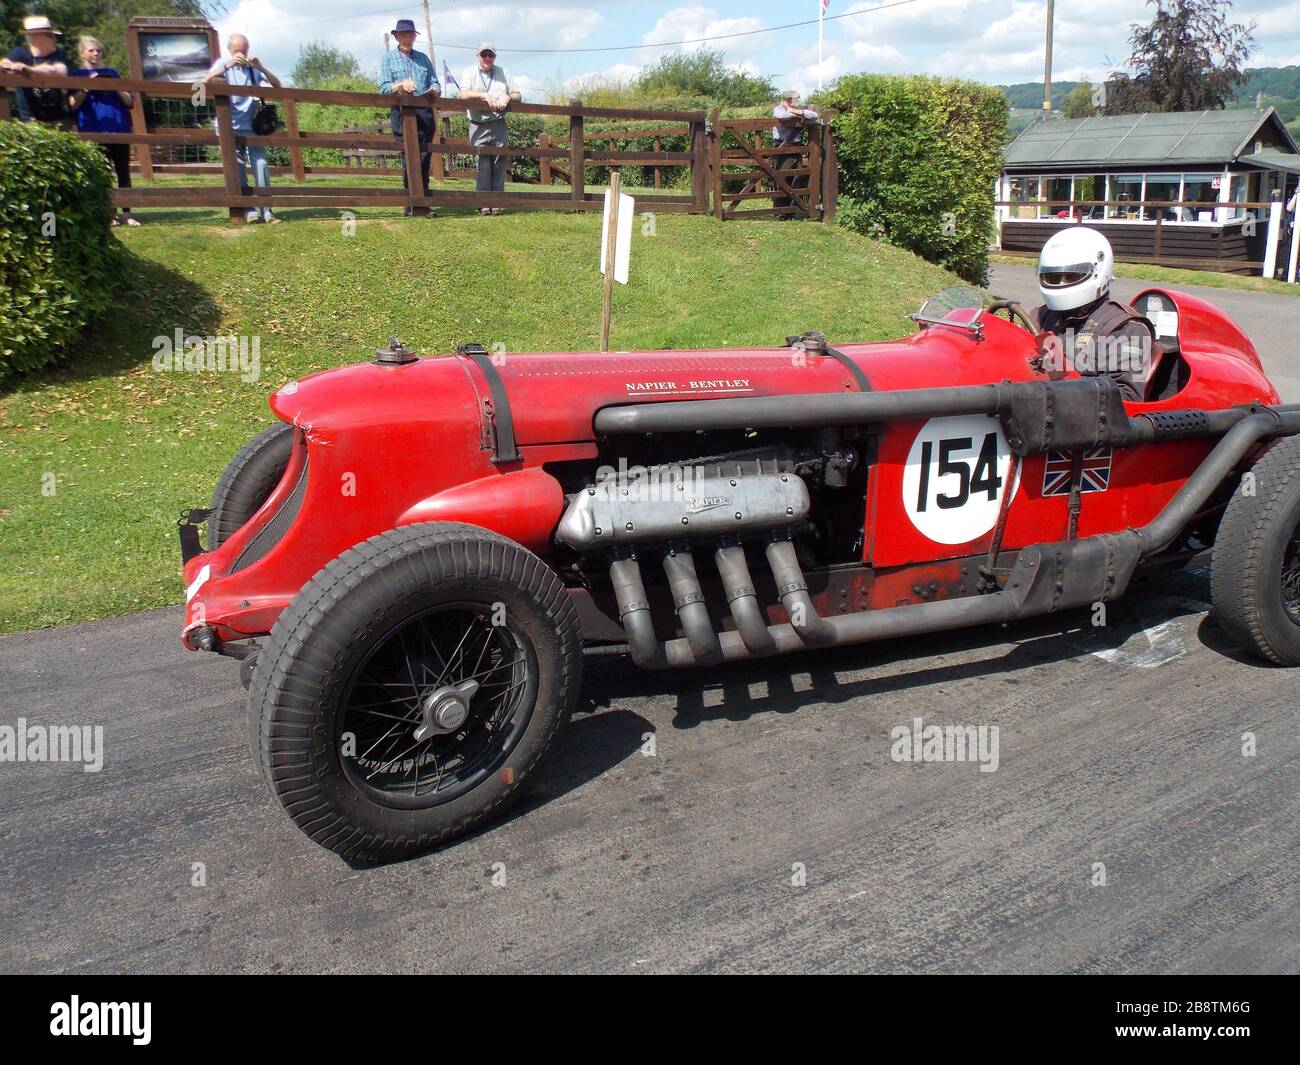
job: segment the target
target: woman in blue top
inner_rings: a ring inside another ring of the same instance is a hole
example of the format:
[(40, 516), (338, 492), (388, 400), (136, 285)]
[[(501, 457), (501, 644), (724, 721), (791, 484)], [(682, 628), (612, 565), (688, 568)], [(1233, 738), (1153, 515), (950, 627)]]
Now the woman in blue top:
[[(70, 95), (69, 104), (76, 116), (78, 130), (82, 132), (117, 133), (130, 133), (132, 129), (130, 111), (133, 96), (126, 92), (78, 90)], [(71, 71), (71, 76), (91, 78), (101, 77), (116, 78), (120, 76), (114, 68), (100, 66), (103, 47), (94, 37), (81, 37), (79, 45), (82, 68)], [(130, 163), (130, 145), (125, 143), (99, 144), (110, 160), (115, 171), (119, 188), (131, 188)], [(129, 226), (139, 226), (139, 221), (131, 216), (129, 207), (123, 207), (122, 214), (124, 223)], [(112, 225), (119, 225), (115, 217)]]

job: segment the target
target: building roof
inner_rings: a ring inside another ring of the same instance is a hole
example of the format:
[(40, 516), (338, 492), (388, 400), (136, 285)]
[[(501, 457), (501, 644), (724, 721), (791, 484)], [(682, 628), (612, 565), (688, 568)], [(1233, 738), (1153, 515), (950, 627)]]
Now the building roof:
[(1251, 150), (1262, 130), (1292, 153), (1298, 149), (1273, 108), (1261, 110), (1246, 109), (1102, 116), (1079, 119), (1051, 119), (1031, 124), (1006, 149), (1005, 164), (1009, 168), (1075, 166), (1082, 165), (1110, 167), (1150, 164), (1222, 164), (1235, 162), (1243, 152)]
[(1270, 170), (1283, 171), (1294, 174), (1300, 174), (1300, 154), (1279, 152), (1274, 150), (1266, 150), (1261, 153), (1240, 156), (1240, 162)]

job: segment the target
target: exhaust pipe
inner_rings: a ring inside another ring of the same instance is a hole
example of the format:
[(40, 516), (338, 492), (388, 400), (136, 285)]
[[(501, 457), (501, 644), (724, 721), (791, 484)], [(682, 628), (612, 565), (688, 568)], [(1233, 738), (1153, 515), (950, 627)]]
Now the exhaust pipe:
[(773, 539), (766, 548), (766, 555), (776, 581), (778, 595), (790, 618), (791, 626), (800, 639), (808, 646), (823, 646), (836, 642), (835, 631), (830, 624), (819, 616), (810, 598), (793, 542), (788, 539)]
[(688, 549), (678, 551), (671, 549), (664, 557), (663, 564), (677, 614), (691, 652), (696, 662), (702, 665), (709, 665), (721, 661), (722, 655), (717, 634), (713, 627), (699, 582), (692, 555)]
[(745, 558), (743, 546), (735, 545), (719, 545), (715, 553), (715, 559), (728, 605), (745, 649), (755, 657), (773, 654), (777, 649), (776, 642), (772, 636), (764, 619)]

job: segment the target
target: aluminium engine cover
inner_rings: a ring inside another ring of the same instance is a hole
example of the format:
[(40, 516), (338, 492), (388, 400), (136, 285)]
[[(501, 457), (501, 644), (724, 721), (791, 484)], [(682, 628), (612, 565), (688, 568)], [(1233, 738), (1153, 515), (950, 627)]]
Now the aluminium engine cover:
[(789, 526), (805, 519), (810, 507), (809, 493), (803, 479), (793, 472), (770, 472), (717, 474), (716, 467), (660, 467), (665, 476), (611, 477), (586, 487), (572, 497), (555, 533), (557, 540), (578, 551), (651, 541), (663, 542), (743, 534)]

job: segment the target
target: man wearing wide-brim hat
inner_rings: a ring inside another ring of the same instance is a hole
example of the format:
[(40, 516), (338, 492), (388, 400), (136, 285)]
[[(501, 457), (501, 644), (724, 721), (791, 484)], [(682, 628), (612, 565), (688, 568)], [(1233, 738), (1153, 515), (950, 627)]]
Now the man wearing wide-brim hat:
[[(429, 57), (413, 48), (418, 34), (412, 19), (399, 19), (391, 32), (398, 46), (384, 55), (380, 65), (380, 91), (403, 98), (440, 96), (439, 80)], [(415, 114), (424, 195), (430, 194), (431, 143), (436, 132), (436, 120), (432, 108), (417, 108)], [(400, 144), (403, 140), (403, 110), (399, 105), (391, 108), (391, 129)], [(403, 188), (407, 187), (406, 168), (403, 164)]]
[[(0, 60), (0, 69), (25, 75), (40, 74), (67, 76), (68, 70), (66, 59), (58, 44), (58, 38), (63, 35), (54, 29), (47, 16), (37, 15), (24, 17), (22, 31), (27, 43), (16, 48), (5, 58)], [(54, 89), (21, 88), (17, 90), (18, 113), (20, 121), (60, 122), (66, 115), (66, 91)]]
[[(474, 147), (508, 147), (508, 134), (505, 113), (511, 104), (521, 101), (521, 95), (507, 71), (496, 64), (496, 50), (490, 42), (482, 42), (476, 53), (477, 62), (465, 70), (459, 86), (459, 98), (480, 106), (468, 108), (469, 144)], [(503, 192), (509, 164), (508, 155), (480, 154), (477, 161), (477, 190), (481, 192)], [(483, 207), (481, 214), (500, 213), (500, 209)]]

